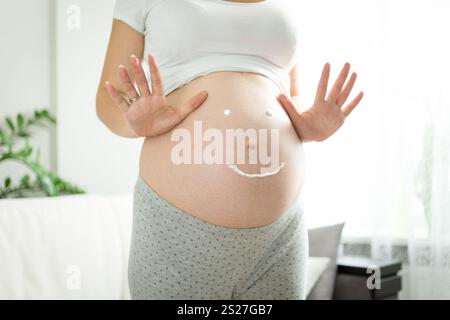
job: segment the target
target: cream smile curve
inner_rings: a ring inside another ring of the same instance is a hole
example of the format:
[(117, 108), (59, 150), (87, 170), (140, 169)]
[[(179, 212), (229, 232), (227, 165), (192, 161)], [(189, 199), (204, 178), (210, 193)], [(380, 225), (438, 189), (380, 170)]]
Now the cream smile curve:
[(284, 168), (285, 164), (284, 161), (278, 168), (271, 172), (266, 173), (262, 174), (250, 174), (243, 171), (239, 169), (237, 165), (233, 164), (227, 164), (227, 167), (231, 169), (240, 175), (245, 177), (252, 178), (261, 178), (275, 175), (277, 174)]

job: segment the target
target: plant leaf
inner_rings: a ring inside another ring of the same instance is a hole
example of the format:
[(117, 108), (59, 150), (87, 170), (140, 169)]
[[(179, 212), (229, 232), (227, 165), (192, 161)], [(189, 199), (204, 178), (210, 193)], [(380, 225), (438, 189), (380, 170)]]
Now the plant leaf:
[(52, 196), (51, 197), (56, 195), (56, 192), (55, 187), (52, 180), (48, 175), (43, 175), (45, 176), (41, 176), (40, 179), (41, 185), (44, 190), (47, 194), (48, 196)]
[(40, 114), (41, 117), (47, 119), (50, 123), (54, 124), (56, 123), (56, 119), (49, 113), (49, 111), (44, 109), (44, 110), (41, 111)]
[(15, 132), (15, 127), (11, 118), (9, 117), (7, 117), (6, 120), (6, 122), (8, 126), (12, 132)]
[(21, 179), (21, 185), (25, 187), (29, 187), (30, 185), (30, 177), (28, 174), (24, 176)]
[[(22, 176), (17, 189), (13, 186), (14, 181), (8, 176), (3, 182), (0, 180), (0, 197), (9, 196), (21, 197), (26, 196), (21, 190), (27, 190), (38, 191), (44, 193), (48, 196), (55, 196), (63, 194), (73, 194), (84, 193), (83, 190), (69, 183), (42, 167), (39, 161), (39, 148), (28, 145), (28, 139), (33, 135), (35, 126), (47, 128), (52, 124), (56, 124), (56, 118), (52, 116), (48, 110), (34, 110), (31, 115), (22, 113), (15, 114), (15, 117), (7, 117), (4, 122), (8, 125), (0, 126), (0, 138), (1, 156), (5, 159), (17, 159), (30, 169), (36, 177), (36, 181), (28, 175)], [(32, 161), (31, 156), (36, 157), (36, 160)], [(2, 183), (7, 188), (1, 188)]]
[(22, 129), (23, 127), (24, 122), (24, 118), (22, 114), (20, 112), (17, 116), (17, 125), (19, 129)]
[(17, 152), (16, 151), (16, 155), (20, 157), (25, 158), (29, 157), (32, 153), (33, 148), (29, 146), (27, 144), (24, 148)]
[(18, 137), (25, 138), (27, 138), (31, 136), (31, 134), (29, 132), (25, 131), (21, 131), (18, 133)]
[(11, 179), (10, 177), (6, 177), (4, 181), (4, 184), (5, 188), (9, 188), (11, 184)]
[(23, 151), (23, 156), (26, 158), (30, 156), (32, 154), (33, 148), (29, 146), (27, 146)]

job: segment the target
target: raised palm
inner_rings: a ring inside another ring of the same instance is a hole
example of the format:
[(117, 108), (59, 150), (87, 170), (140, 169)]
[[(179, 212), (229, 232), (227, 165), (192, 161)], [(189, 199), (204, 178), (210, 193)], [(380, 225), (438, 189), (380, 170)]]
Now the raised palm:
[(127, 70), (123, 65), (119, 66), (119, 73), (121, 83), (125, 89), (126, 98), (122, 96), (119, 92), (110, 82), (106, 82), (105, 86), (109, 95), (123, 113), (131, 128), (138, 136), (145, 137), (157, 136), (169, 131), (181, 122), (204, 102), (208, 96), (205, 90), (194, 96), (178, 107), (169, 105), (164, 92), (163, 82), (157, 65), (155, 59), (152, 55), (148, 55), (152, 86), (152, 90), (149, 89), (148, 82), (143, 69), (138, 58), (133, 55), (129, 58), (132, 69), (132, 73), (136, 86), (133, 83)]
[(353, 73), (347, 83), (345, 83), (350, 71), (350, 64), (346, 63), (339, 75), (327, 97), (327, 93), (328, 84), (330, 73), (330, 66), (328, 63), (324, 66), (318, 87), (314, 103), (308, 110), (301, 112), (297, 109), (298, 97), (292, 97), (292, 99), (284, 94), (280, 94), (278, 98), (280, 102), (288, 114), (298, 135), (302, 141), (322, 141), (326, 139), (336, 132), (343, 124), (345, 120), (361, 101), (363, 97), (363, 92), (361, 92), (349, 103), (344, 105), (348, 98), (354, 86), (357, 77), (356, 73)]

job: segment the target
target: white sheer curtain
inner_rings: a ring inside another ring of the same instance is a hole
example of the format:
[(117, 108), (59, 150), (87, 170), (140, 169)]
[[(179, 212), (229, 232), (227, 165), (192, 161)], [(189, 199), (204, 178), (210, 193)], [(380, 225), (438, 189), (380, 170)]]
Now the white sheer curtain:
[(404, 287), (402, 298), (441, 299), (450, 299), (450, 190), (449, 186), (450, 162), (449, 152), (450, 122), (450, 82), (448, 78), (450, 71), (450, 49), (448, 39), (450, 27), (447, 17), (450, 12), (450, 3), (443, 1), (417, 1), (391, 1), (387, 3), (386, 12), (383, 18), (388, 30), (386, 37), (386, 76), (384, 84), (387, 99), (385, 117), (380, 120), (380, 127), (384, 132), (379, 138), (380, 168), (374, 178), (374, 188), (370, 203), (372, 220), (376, 222), (373, 229), (372, 248), (372, 255), (376, 257), (392, 256), (392, 249), (399, 237), (404, 237), (408, 250), (408, 260), (404, 267)]
[(337, 221), (346, 221), (344, 236), (370, 238), (372, 256), (379, 258), (393, 257), (393, 245), (406, 245), (408, 256), (404, 266), (402, 298), (450, 298), (450, 54), (450, 2), (443, 0), (368, 0), (364, 1), (350, 0), (339, 1), (321, 0), (312, 3), (299, 3), (297, 8), (302, 37), (301, 82), (305, 104), (311, 102), (322, 65), (327, 61), (331, 62), (335, 72), (333, 80), (344, 62), (350, 61), (359, 76), (357, 89), (367, 92), (362, 104), (349, 118), (343, 129), (325, 143), (307, 145), (308, 172), (304, 190), (305, 208), (311, 225)]
[(442, 95), (433, 103), (431, 116), (423, 131), (422, 157), (418, 165), (416, 184), (416, 197), (419, 203), (418, 210), (425, 217), (427, 229), (425, 235), (421, 231), (421, 225), (413, 222), (410, 228), (411, 232), (408, 241), (409, 265), (405, 272), (407, 289), (405, 296), (410, 298), (433, 299), (450, 299), (450, 171), (450, 100), (446, 99)]

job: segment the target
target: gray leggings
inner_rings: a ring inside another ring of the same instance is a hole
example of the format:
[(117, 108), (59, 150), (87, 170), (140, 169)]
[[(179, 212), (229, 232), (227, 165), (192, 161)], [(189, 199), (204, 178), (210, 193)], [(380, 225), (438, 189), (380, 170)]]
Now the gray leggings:
[(222, 299), (226, 300), (237, 299), (305, 299), (306, 261), (308, 254), (307, 235), (303, 220), (302, 207), (298, 201), (276, 221), (266, 226), (253, 228), (231, 228), (215, 225), (194, 217), (172, 205), (155, 192), (139, 177), (134, 190), (134, 210), (132, 239), (130, 251), (128, 278), (132, 299)]

